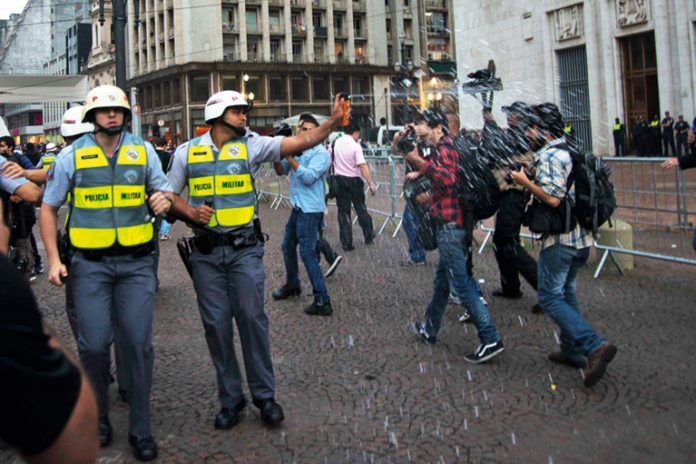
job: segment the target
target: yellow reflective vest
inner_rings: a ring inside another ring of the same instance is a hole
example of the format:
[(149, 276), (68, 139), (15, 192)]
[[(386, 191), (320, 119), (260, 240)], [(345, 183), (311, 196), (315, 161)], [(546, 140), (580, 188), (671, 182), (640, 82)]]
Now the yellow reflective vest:
[(41, 158), (41, 162), (42, 168), (47, 169), (48, 169), (52, 166), (55, 161), (56, 157), (53, 153), (49, 155), (45, 155)]
[(146, 202), (147, 159), (146, 148), (142, 140), (126, 133), (113, 168), (110, 164), (109, 160), (99, 146), (95, 144), (92, 137), (83, 137), (74, 143), (75, 174), (73, 187), (71, 191), (72, 201), (68, 230), (71, 243), (75, 248), (96, 250), (109, 248), (117, 244), (126, 247), (141, 245), (152, 241), (154, 232)]
[(201, 137), (194, 139), (190, 142), (187, 154), (187, 165), (189, 196), (189, 204), (195, 208), (202, 205), (207, 205), (216, 210), (207, 226), (237, 227), (252, 224), (256, 206), (256, 197), (248, 157), (246, 141), (245, 137), (238, 138), (224, 144), (221, 149), (216, 160), (211, 146), (200, 144)]

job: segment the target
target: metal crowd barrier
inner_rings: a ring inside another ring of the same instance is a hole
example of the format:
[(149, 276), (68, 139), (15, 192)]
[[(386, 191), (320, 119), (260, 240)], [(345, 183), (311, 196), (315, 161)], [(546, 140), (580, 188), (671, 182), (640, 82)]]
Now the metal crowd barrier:
[[(625, 254), (683, 264), (696, 265), (696, 254), (691, 246), (694, 227), (690, 219), (696, 216), (696, 171), (665, 170), (659, 166), (666, 158), (608, 157), (604, 159), (611, 165), (617, 205), (613, 218), (627, 222), (633, 229), (633, 246), (629, 248), (618, 241), (607, 244), (594, 243), (595, 247), (601, 255), (594, 276), (598, 277), (609, 258), (621, 272), (623, 271), (615, 255)], [(365, 157), (377, 188), (376, 196), (367, 196), (368, 211), (384, 219), (377, 232), (382, 235), (388, 224), (393, 224), (392, 238), (396, 237), (402, 225), (402, 212), (404, 207), (403, 190), (404, 163), (402, 157), (391, 154), (389, 149), (367, 149)], [(271, 166), (265, 166), (256, 174), (257, 190), (260, 198), (269, 200), (272, 208), (289, 205), (288, 189), (289, 183), (287, 176), (277, 176)], [(491, 221), (479, 225), (479, 229), (484, 235), (477, 253), (482, 253), (496, 229), (488, 225)], [(531, 240), (539, 238), (525, 230), (520, 236)], [(335, 207), (335, 201), (328, 204)]]

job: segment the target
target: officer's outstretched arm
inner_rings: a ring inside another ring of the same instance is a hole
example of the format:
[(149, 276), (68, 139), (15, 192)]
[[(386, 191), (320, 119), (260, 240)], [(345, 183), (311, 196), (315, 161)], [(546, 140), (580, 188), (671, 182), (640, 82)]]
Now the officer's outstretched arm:
[(331, 132), (338, 124), (342, 117), (343, 113), (342, 107), (344, 99), (339, 93), (335, 98), (332, 113), (328, 120), (317, 127), (308, 131), (302, 132), (296, 136), (286, 137), (282, 140), (281, 147), (281, 156), (283, 157), (292, 154), (299, 153), (309, 148), (316, 146), (326, 139)]
[(42, 203), (39, 221), (41, 237), (46, 253), (49, 267), (48, 274), (49, 282), (57, 286), (62, 286), (62, 281), (68, 274), (67, 268), (60, 260), (57, 244), (57, 216), (58, 208), (47, 204), (48, 203)]
[(42, 189), (34, 183), (30, 182), (26, 182), (20, 186), (14, 191), (14, 195), (18, 196), (23, 200), (31, 203), (35, 203), (39, 201), (42, 195)]

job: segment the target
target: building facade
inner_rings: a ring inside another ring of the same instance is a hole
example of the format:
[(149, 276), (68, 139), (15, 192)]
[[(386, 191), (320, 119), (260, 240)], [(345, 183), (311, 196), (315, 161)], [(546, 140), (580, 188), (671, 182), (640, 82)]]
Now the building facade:
[[(496, 107), (517, 100), (533, 102), (552, 101), (558, 104), (568, 121), (573, 124), (587, 151), (603, 154), (613, 153), (612, 129), (614, 118), (619, 117), (629, 127), (638, 116), (649, 118), (670, 111), (673, 117), (682, 114), (689, 122), (696, 114), (694, 98), (696, 87), (694, 60), (696, 45), (696, 0), (690, 0), (546, 0), (538, 2), (524, 2), (463, 0), (454, 2), (454, 16), (460, 45), (457, 49), (459, 80), (464, 82), (468, 73), (485, 66), (489, 59), (494, 59), (505, 89), (496, 96)], [(473, 127), (481, 127), (480, 107), (471, 96), (461, 95), (460, 100), (462, 121)]]
[(88, 76), (88, 88), (93, 88), (100, 85), (115, 85), (115, 46), (112, 41), (111, 33), (112, 15), (112, 6), (111, 2), (104, 2), (104, 23), (100, 25), (99, 10), (99, 2), (96, 0), (92, 0), (90, 6), (91, 40), (91, 48), (88, 55), (87, 61), (82, 67), (81, 73)]
[[(392, 76), (409, 73), (426, 68), (428, 55), (424, 51), (436, 35), (447, 37), (450, 43), (433, 45), (432, 62), (450, 57), (442, 54), (452, 49), (451, 39), (442, 26), (442, 14), (433, 25), (432, 38), (419, 32), (426, 19), (426, 6), (435, 0), (227, 0), (202, 4), (190, 0), (141, 0), (138, 22), (129, 20), (129, 84), (138, 88), (144, 135), (157, 136), (169, 132), (177, 141), (192, 137), (198, 128), (205, 126), (203, 119), (204, 104), (209, 95), (220, 90), (239, 90), (255, 102), (249, 125), (263, 132), (271, 130), (274, 123), (283, 118), (306, 111), (327, 114), (330, 110), (332, 98), (338, 91), (352, 94), (352, 115), (363, 128), (373, 127), (379, 118), (393, 115), (392, 97), (400, 97), (392, 84)], [(133, 0), (129, 0), (129, 11), (133, 11)]]

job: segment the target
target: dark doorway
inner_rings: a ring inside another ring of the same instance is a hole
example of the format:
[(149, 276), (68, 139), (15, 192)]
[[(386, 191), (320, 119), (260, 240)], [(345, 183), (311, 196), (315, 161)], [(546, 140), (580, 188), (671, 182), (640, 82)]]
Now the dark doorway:
[[(628, 130), (642, 115), (647, 122), (655, 115), (660, 115), (657, 66), (654, 35), (653, 31), (641, 34), (635, 35), (620, 39), (623, 78), (625, 121)], [(636, 151), (636, 145), (631, 136), (631, 131), (627, 130), (629, 137), (629, 151)]]

